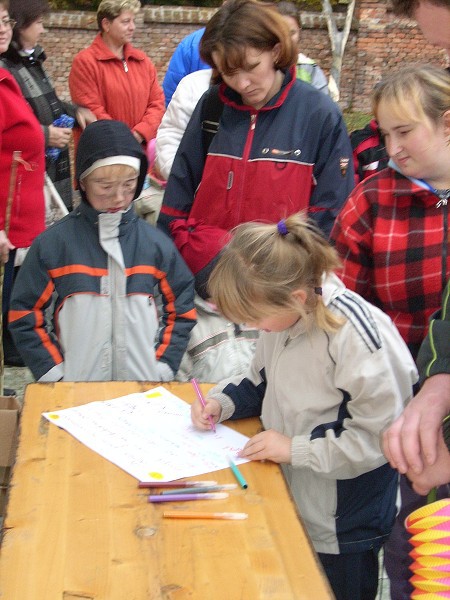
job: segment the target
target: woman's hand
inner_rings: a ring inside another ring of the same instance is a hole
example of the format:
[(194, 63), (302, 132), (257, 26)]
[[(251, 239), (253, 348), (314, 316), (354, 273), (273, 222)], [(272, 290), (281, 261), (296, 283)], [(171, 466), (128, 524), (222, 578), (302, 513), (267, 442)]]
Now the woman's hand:
[(243, 449), (239, 453), (238, 457), (254, 460), (270, 460), (277, 463), (291, 463), (291, 447), (292, 443), (290, 438), (274, 430), (268, 430), (257, 434), (249, 440)]
[(49, 134), (49, 139), (48, 146), (54, 148), (65, 148), (69, 143), (71, 138), (72, 132), (71, 128), (66, 128), (50, 125), (48, 126)]
[(3, 264), (7, 264), (9, 257), (9, 251), (15, 249), (15, 247), (9, 240), (4, 230), (0, 230), (0, 259)]
[(87, 125), (98, 120), (94, 113), (87, 108), (81, 106), (76, 109), (76, 121), (80, 128), (84, 130)]
[(211, 416), (215, 424), (219, 421), (222, 409), (220, 403), (216, 400), (210, 399), (206, 399), (205, 407), (204, 408), (197, 398), (191, 406), (191, 418), (194, 425), (197, 429), (208, 430), (212, 428), (208, 417)]

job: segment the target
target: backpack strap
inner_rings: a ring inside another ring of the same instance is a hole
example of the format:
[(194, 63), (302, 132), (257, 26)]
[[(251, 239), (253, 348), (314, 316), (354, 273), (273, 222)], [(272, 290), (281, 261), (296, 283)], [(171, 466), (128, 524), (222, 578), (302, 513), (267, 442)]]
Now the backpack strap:
[(212, 141), (219, 128), (219, 121), (224, 107), (223, 103), (219, 97), (219, 84), (211, 86), (208, 91), (202, 108), (201, 116), (202, 138), (203, 148), (205, 159)]

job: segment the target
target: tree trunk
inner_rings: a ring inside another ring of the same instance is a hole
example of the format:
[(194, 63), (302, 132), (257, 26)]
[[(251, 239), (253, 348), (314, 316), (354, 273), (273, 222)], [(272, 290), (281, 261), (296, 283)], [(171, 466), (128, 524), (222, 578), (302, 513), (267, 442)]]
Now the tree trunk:
[(330, 85), (329, 83), (330, 92), (334, 100), (339, 100), (339, 92), (343, 58), (351, 27), (356, 0), (350, 0), (347, 9), (343, 31), (339, 31), (336, 22), (336, 16), (333, 12), (331, 5), (330, 0), (322, 0), (322, 13), (326, 20), (332, 53), (332, 64), (330, 72)]

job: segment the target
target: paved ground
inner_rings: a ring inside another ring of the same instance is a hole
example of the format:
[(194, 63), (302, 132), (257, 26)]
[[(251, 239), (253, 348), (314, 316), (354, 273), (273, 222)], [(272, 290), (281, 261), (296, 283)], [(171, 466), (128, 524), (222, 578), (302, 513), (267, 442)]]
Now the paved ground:
[(23, 400), (24, 392), (27, 384), (35, 381), (31, 373), (27, 368), (13, 367), (5, 367), (4, 388), (10, 388), (15, 390), (20, 400)]

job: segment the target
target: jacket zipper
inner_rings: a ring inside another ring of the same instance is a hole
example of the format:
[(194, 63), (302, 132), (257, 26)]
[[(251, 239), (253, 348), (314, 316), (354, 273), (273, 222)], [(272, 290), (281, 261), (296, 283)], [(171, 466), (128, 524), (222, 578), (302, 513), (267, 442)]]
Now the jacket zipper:
[(444, 197), (440, 197), (439, 201), (436, 204), (436, 208), (442, 208), (443, 214), (443, 232), (442, 255), (442, 272), (441, 276), (442, 282), (442, 293), (446, 287), (447, 281), (447, 267), (448, 245), (448, 202), (449, 196)]
[(249, 156), (253, 141), (255, 128), (256, 127), (257, 113), (252, 113), (250, 116), (250, 123), (249, 130), (246, 141), (242, 158), (243, 170), (242, 174), (240, 187), (239, 192), (237, 197), (239, 204), (239, 212), (237, 216), (240, 223), (240, 209), (242, 196), (246, 178), (246, 172), (248, 161)]

